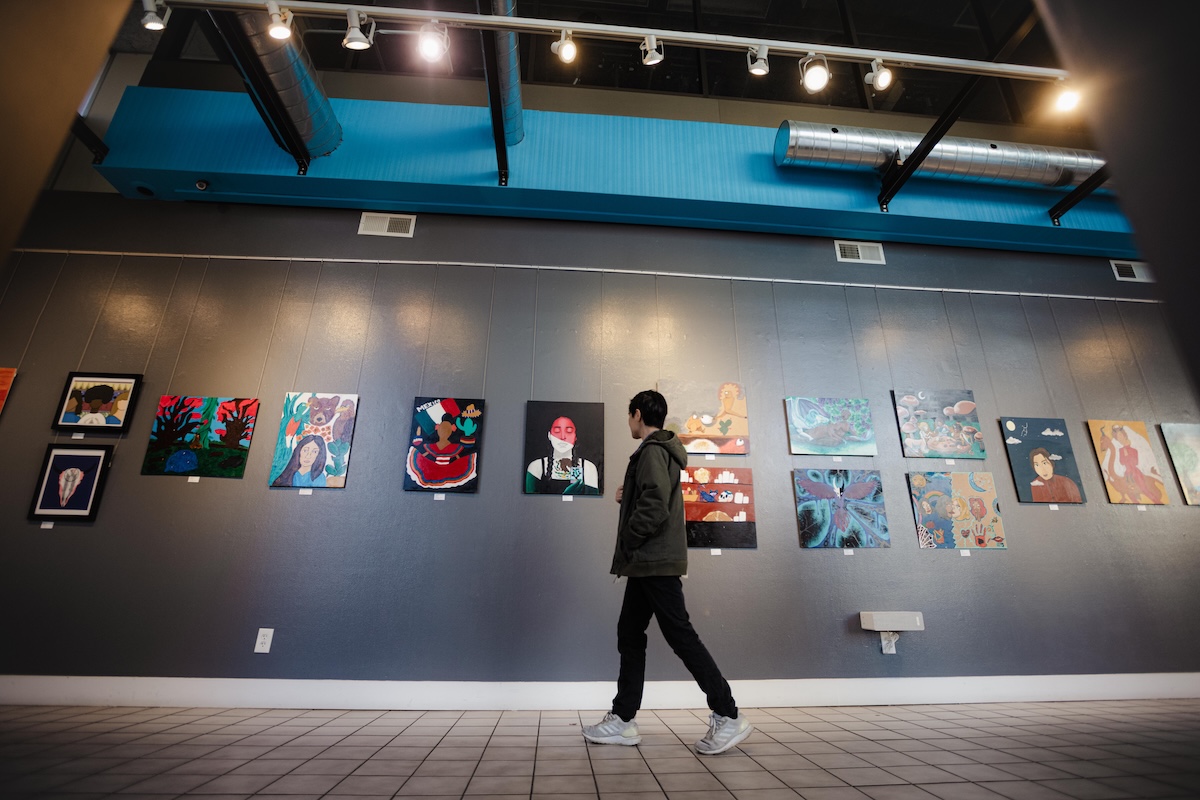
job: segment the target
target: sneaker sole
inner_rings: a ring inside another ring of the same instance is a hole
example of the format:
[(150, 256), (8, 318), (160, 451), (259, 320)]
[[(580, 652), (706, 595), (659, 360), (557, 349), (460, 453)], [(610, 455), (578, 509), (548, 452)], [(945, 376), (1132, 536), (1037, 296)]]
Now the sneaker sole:
[(610, 744), (634, 746), (639, 744), (641, 740), (640, 735), (635, 737), (624, 737), (619, 735), (604, 737), (591, 736), (583, 734), (584, 738), (588, 741), (598, 744)]
[(695, 749), (697, 753), (705, 755), (715, 755), (725, 752), (739, 744), (751, 735), (754, 729), (752, 725), (748, 725), (746, 729), (735, 737), (721, 748), (713, 750), (703, 750), (697, 745)]

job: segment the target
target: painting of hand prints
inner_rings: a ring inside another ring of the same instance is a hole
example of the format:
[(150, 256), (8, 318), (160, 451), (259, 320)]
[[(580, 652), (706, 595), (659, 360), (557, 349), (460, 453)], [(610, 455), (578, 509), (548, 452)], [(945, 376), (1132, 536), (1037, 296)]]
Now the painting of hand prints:
[(866, 398), (821, 398), (787, 397), (785, 402), (791, 454), (875, 456), (877, 452), (869, 402)]
[(278, 488), (345, 488), (359, 396), (354, 394), (303, 393), (286, 393), (268, 485)]
[(92, 521), (96, 517), (108, 469), (111, 463), (114, 447), (110, 445), (48, 445), (28, 515), (29, 519), (52, 520)]
[(207, 477), (242, 478), (259, 408), (259, 400), (254, 398), (184, 396), (163, 395), (160, 399), (141, 473), (148, 475), (181, 475)]
[(15, 377), (16, 372), (16, 368), (0, 368), (0, 411), (2, 411)]
[(140, 374), (91, 373), (74, 372), (69, 374), (52, 425), (57, 430), (87, 430), (113, 432), (127, 431), (142, 378)]
[(715, 467), (689, 467), (681, 472), (680, 479), (683, 496), (688, 547), (697, 548), (757, 548), (752, 470), (744, 468)]
[(1080, 504), (1086, 502), (1078, 467), (1069, 438), (1065, 420), (1056, 418), (1003, 417), (1000, 423), (1019, 500), (1025, 503)]
[(525, 494), (601, 495), (603, 490), (603, 403), (528, 401), (526, 407), (526, 417), (524, 490)]
[(417, 397), (414, 402), (414, 413), (405, 468), (404, 490), (413, 491), (472, 493), (478, 490), (478, 460), (482, 439), (485, 402), (481, 399)]
[(1189, 505), (1200, 505), (1200, 424), (1172, 423), (1162, 423), (1161, 427), (1170, 457), (1183, 492), (1185, 502)]
[(660, 381), (659, 390), (666, 398), (669, 411), (665, 425), (666, 430), (675, 431), (688, 453), (748, 454), (750, 445), (745, 388), (737, 382), (714, 384)]
[(1006, 541), (993, 477), (990, 472), (924, 472), (908, 474), (911, 498), (917, 523), (920, 548), (955, 549), (1007, 549)]
[(1150, 444), (1145, 424), (1140, 421), (1118, 420), (1088, 420), (1089, 429), (1110, 502), (1116, 504), (1165, 505), (1169, 504), (1162, 473)]
[(895, 389), (893, 395), (905, 458), (986, 459), (984, 444), (972, 391), (967, 389), (937, 390)]
[(793, 473), (799, 523), (800, 544), (801, 548), (890, 548), (890, 538), (879, 471), (800, 468)]

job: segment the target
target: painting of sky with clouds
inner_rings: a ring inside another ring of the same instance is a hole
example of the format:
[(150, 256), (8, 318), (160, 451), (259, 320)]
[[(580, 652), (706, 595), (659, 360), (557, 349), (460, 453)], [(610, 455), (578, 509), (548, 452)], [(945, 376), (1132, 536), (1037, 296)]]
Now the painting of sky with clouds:
[(1027, 503), (1082, 503), (1086, 502), (1077, 464), (1070, 441), (1065, 420), (1056, 418), (1036, 418), (1002, 417), (1000, 421), (1019, 501)]

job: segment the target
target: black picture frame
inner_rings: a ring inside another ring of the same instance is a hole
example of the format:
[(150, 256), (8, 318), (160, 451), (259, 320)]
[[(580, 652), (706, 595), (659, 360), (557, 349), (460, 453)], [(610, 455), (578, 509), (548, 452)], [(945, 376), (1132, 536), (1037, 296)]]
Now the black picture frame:
[[(54, 430), (63, 431), (102, 433), (124, 433), (128, 431), (143, 380), (143, 374), (118, 373), (99, 371), (79, 371), (69, 373), (54, 415), (51, 426)], [(101, 392), (93, 397), (87, 397), (88, 392), (108, 386), (110, 393)], [(120, 414), (113, 414), (113, 403), (123, 402), (124, 406), (120, 408)], [(118, 393), (115, 397), (110, 394), (114, 387)]]
[[(111, 445), (65, 443), (48, 445), (34, 490), (28, 516), (32, 520), (75, 521), (95, 521), (115, 448)], [(78, 470), (79, 475), (62, 482), (64, 471)]]

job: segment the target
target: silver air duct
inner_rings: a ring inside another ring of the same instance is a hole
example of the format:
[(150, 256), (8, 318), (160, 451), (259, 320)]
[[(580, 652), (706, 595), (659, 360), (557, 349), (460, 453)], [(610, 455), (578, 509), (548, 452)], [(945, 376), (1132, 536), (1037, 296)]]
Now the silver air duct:
[[(1105, 164), (1103, 159), (1091, 151), (952, 137), (944, 137), (916, 170), (916, 175), (979, 183), (1036, 184), (1049, 187), (1076, 186)], [(883, 169), (898, 153), (901, 159), (907, 158), (923, 138), (921, 134), (785, 120), (780, 126), (774, 143), (774, 158), (777, 166), (807, 166), (854, 170)]]

